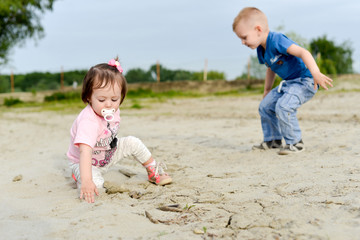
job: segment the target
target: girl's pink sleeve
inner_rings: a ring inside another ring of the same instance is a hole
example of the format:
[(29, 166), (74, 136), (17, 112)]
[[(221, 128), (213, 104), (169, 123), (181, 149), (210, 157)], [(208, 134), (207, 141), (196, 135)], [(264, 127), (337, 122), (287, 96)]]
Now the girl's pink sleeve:
[(76, 136), (75, 134), (74, 141), (74, 145), (77, 146), (80, 144), (85, 144), (91, 147), (92, 148), (94, 148), (97, 140), (98, 132), (99, 125), (98, 125), (97, 121), (87, 119), (83, 119), (78, 122)]

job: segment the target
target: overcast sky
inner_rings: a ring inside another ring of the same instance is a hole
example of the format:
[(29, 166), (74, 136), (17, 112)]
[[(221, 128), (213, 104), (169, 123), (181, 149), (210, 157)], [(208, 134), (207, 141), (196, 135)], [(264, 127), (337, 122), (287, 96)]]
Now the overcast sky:
[(184, 0), (180, 1), (164, 0), (57, 0), (54, 5), (54, 10), (45, 14), (41, 19), (45, 30), (45, 36), (36, 43), (32, 40), (27, 40), (25, 44), (12, 50), (9, 65), (0, 67), (0, 73), (24, 73), (39, 71), (59, 72), (62, 66), (64, 70), (87, 69), (94, 65), (108, 60), (118, 55), (125, 72), (129, 69), (140, 68), (146, 70), (158, 60), (165, 68), (198, 71), (203, 71), (205, 59), (208, 59), (208, 69), (225, 72), (227, 79), (233, 79), (244, 72), (246, 63), (250, 55), (256, 55), (256, 51), (243, 46), (232, 30), (233, 19), (243, 7), (252, 6), (257, 7), (267, 14), (270, 30), (275, 30), (280, 26), (284, 26), (284, 32), (292, 31), (309, 41), (325, 35), (339, 45), (345, 41), (350, 41), (354, 50), (353, 57), (355, 70), (360, 73), (360, 32), (359, 28), (360, 20), (360, 0), (304, 0), (300, 1), (278, 0), (274, 1), (266, 0)]

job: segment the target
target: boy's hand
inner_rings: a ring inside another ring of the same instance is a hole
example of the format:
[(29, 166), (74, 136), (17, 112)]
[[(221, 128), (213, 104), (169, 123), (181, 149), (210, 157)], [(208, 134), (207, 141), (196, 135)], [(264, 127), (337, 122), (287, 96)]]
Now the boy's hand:
[(80, 199), (84, 199), (83, 198), (89, 203), (94, 203), (95, 200), (94, 193), (98, 196), (99, 194), (98, 190), (92, 180), (88, 182), (83, 182), (81, 185), (80, 195)]
[(263, 98), (267, 97), (265, 96), (271, 91), (267, 90), (264, 90), (263, 97)]
[(334, 81), (322, 73), (321, 73), (315, 61), (315, 60), (309, 51), (295, 44), (292, 44), (289, 48), (288, 46), (287, 53), (288, 53), (297, 57), (301, 58), (311, 73), (313, 77), (314, 81), (314, 90), (316, 90), (318, 86), (319, 85), (325, 89), (328, 90), (327, 84), (328, 85), (332, 87), (333, 86), (331, 82)]
[(318, 83), (320, 86), (326, 90), (328, 90), (327, 84), (328, 85), (332, 87), (333, 87), (332, 82), (333, 80), (320, 72), (318, 74), (314, 75), (313, 74), (314, 82), (314, 88), (316, 91)]

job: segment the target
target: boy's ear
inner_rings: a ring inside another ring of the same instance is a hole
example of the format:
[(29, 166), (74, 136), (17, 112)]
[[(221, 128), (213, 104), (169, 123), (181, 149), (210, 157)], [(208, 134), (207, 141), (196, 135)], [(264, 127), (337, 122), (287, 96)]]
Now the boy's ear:
[(256, 31), (258, 32), (262, 32), (262, 27), (260, 25), (256, 25), (255, 28)]

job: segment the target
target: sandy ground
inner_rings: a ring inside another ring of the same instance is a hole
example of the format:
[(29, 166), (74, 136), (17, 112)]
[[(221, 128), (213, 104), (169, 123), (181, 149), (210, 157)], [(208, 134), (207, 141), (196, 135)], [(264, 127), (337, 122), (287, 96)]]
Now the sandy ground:
[[(280, 156), (274, 151), (251, 151), (251, 145), (261, 142), (262, 136), (257, 109), (261, 96), (237, 97), (211, 97), (167, 100), (163, 103), (144, 103), (147, 107), (143, 109), (126, 109), (122, 111), (122, 122), (120, 136), (134, 135), (142, 139), (152, 152), (155, 158), (165, 162), (174, 180), (173, 184), (163, 187), (156, 186), (147, 182), (145, 170), (132, 159), (125, 159), (120, 166), (111, 170), (105, 177), (110, 186), (118, 185), (121, 191), (110, 194), (102, 192), (93, 205), (79, 200), (77, 191), (68, 169), (65, 155), (69, 142), (69, 130), (76, 114), (63, 115), (55, 112), (23, 113), (16, 111), (7, 111), (1, 114), (0, 125), (1, 138), (0, 213), (0, 227), (1, 239), (357, 239), (360, 235), (360, 91), (336, 92), (340, 87), (333, 89), (330, 94), (318, 93), (314, 99), (304, 105), (298, 113), (306, 147), (305, 152), (289, 156)], [(162, 207), (170, 205), (177, 205), (166, 212)], [(342, 85), (345, 89), (352, 86)]]

